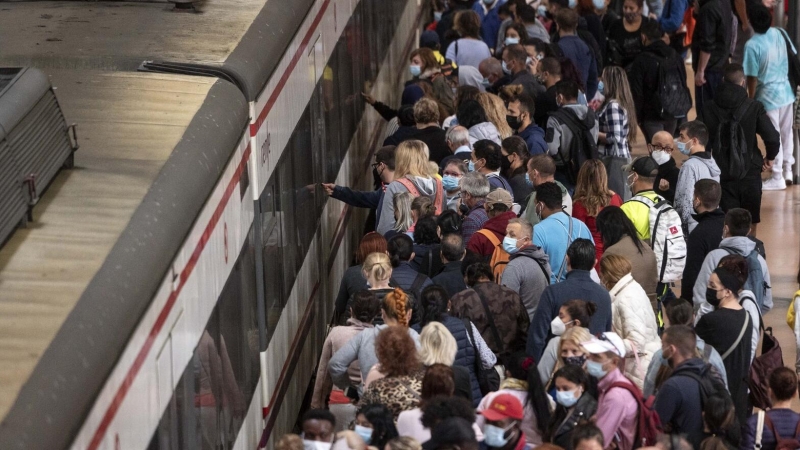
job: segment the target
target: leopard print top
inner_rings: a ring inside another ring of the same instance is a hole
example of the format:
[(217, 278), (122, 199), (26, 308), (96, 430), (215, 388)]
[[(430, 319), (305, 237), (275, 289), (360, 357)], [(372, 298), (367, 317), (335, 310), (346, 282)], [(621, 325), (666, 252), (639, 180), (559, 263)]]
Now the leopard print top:
[(373, 381), (360, 399), (359, 407), (377, 403), (385, 405), (392, 412), (395, 422), (401, 412), (412, 409), (418, 406), (420, 399), (420, 395), (424, 370), (420, 370), (410, 375), (387, 377)]

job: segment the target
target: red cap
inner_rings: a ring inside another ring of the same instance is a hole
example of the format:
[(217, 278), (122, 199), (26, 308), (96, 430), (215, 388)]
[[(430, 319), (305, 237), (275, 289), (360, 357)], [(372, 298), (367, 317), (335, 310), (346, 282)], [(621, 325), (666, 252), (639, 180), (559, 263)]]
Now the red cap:
[(499, 421), (508, 418), (519, 420), (522, 420), (524, 415), (522, 404), (516, 397), (510, 394), (499, 394), (491, 402), (489, 408), (480, 413), (487, 419), (493, 421)]

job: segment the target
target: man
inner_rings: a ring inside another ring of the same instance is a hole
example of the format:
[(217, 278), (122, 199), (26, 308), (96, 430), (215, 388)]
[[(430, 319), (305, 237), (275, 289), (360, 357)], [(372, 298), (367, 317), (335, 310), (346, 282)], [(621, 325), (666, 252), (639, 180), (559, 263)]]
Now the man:
[(593, 334), (598, 334), (612, 329), (612, 322), (611, 299), (607, 290), (591, 279), (590, 273), (596, 263), (595, 247), (591, 242), (585, 239), (577, 239), (567, 248), (567, 263), (569, 269), (565, 281), (547, 286), (542, 294), (528, 331), (528, 342), (526, 350), (527, 355), (539, 361), (552, 335), (551, 330), (551, 322), (558, 316), (561, 306), (568, 301), (574, 299), (581, 299), (595, 304), (597, 309), (589, 324), (581, 324)]
[(503, 73), (501, 61), (494, 57), (484, 59), (479, 65), (478, 69), (484, 79), (483, 83), (486, 91), (495, 95), (499, 93), (501, 88), (507, 85), (510, 80), (508, 76)]
[(524, 412), (523, 406), (519, 399), (512, 394), (504, 393), (498, 395), (493, 398), (488, 408), (480, 412), (484, 420), (483, 430), (484, 438), (484, 443), (489, 449), (510, 450), (526, 450), (530, 448), (526, 443), (526, 437), (521, 428)]
[[(730, 254), (737, 254), (746, 258), (750, 272), (745, 289), (752, 287), (753, 291), (762, 313), (768, 312), (773, 306), (770, 275), (766, 261), (756, 250), (756, 243), (748, 237), (752, 225), (750, 213), (746, 210), (739, 208), (733, 208), (726, 213), (724, 221), (723, 236), (718, 249), (713, 250), (706, 255), (694, 284), (693, 297), (695, 306), (700, 305), (697, 314), (697, 320), (705, 314), (712, 311), (713, 307), (706, 301), (706, 292), (709, 278), (713, 270), (717, 268), (720, 260)], [(762, 285), (758, 286), (752, 285), (753, 283)]]
[(480, 18), (481, 28), (481, 37), (483, 41), (491, 49), (496, 46), (498, 33), (501, 23), (498, 13), (499, 9), (507, 0), (483, 0), (477, 1), (472, 5), (472, 10), (476, 12)]
[(691, 299), (696, 278), (708, 253), (718, 248), (722, 238), (725, 214), (719, 207), (721, 192), (720, 184), (713, 180), (703, 179), (696, 182), (694, 190), (693, 205), (694, 213), (693, 217), (697, 225), (688, 236), (687, 243), (687, 256), (681, 284), (681, 298)]
[(508, 109), (507, 122), (514, 132), (526, 142), (528, 151), (531, 156), (546, 153), (548, 148), (545, 142), (545, 137), (544, 130), (535, 124), (533, 120), (533, 116), (536, 109), (534, 99), (525, 92), (508, 102)]
[(541, 93), (544, 92), (544, 88), (528, 70), (527, 65), (528, 56), (523, 46), (519, 44), (513, 44), (505, 47), (502, 56), (503, 66), (511, 77), (509, 85), (522, 85), (524, 93), (528, 94), (532, 98)]
[(530, 322), (526, 311), (517, 293), (492, 281), (494, 276), (492, 270), (487, 263), (474, 263), (463, 269), (467, 289), (451, 297), (451, 313), (458, 318), (469, 318), (478, 330), (488, 346), (498, 357), (502, 361), (516, 352), (524, 351), (526, 346), (527, 332)]
[(471, 159), (472, 146), (469, 141), (469, 132), (465, 127), (457, 125), (449, 128), (445, 134), (445, 139), (448, 147), (452, 153), (441, 160), (440, 169), (443, 171), (446, 166), (453, 160), (462, 161), (466, 161)]
[(695, 183), (701, 179), (710, 179), (719, 182), (720, 176), (720, 169), (706, 148), (709, 139), (708, 130), (702, 122), (696, 121), (692, 121), (682, 124), (679, 128), (680, 134), (675, 143), (679, 151), (689, 157), (683, 164), (680, 170), (676, 188), (674, 207), (680, 216), (686, 235), (694, 229), (696, 223), (691, 216), (693, 212), (692, 201)]
[(556, 91), (555, 86), (557, 82), (561, 80), (561, 65), (558, 59), (554, 57), (544, 57), (538, 64), (538, 78), (541, 84), (545, 85), (546, 91), (535, 98), (534, 122), (541, 128), (546, 128), (548, 119), (551, 113), (558, 109), (558, 104), (556, 100)]
[(602, 431), (604, 438), (604, 448), (612, 448), (612, 443), (618, 450), (633, 450), (637, 431), (639, 413), (637, 400), (626, 387), (610, 387), (616, 383), (622, 383), (635, 390), (639, 390), (623, 373), (625, 361), (626, 349), (622, 339), (615, 332), (604, 332), (599, 337), (594, 337), (589, 341), (582, 344), (583, 349), (589, 354), (586, 364), (587, 373), (598, 380), (597, 388), (599, 392), (598, 405), (595, 417), (595, 425)]
[(488, 220), (488, 216), (483, 206), (486, 197), (489, 193), (491, 188), (488, 179), (482, 174), (475, 172), (469, 172), (462, 177), (459, 183), (462, 201), (462, 206), (467, 208), (464, 214), (465, 218), (462, 224), (462, 236), (464, 242), (469, 242), (473, 234), (482, 228), (484, 223)]
[(513, 191), (509, 183), (500, 172), (503, 155), (499, 144), (487, 139), (482, 139), (475, 142), (469, 165), (469, 170), (483, 174), (488, 180), (492, 190), (501, 188), (506, 190), (513, 195)]
[(498, 243), (503, 241), (509, 221), (517, 217), (511, 209), (513, 205), (513, 198), (509, 192), (503, 189), (496, 189), (487, 195), (484, 204), (488, 219), (483, 225), (480, 231), (473, 234), (467, 244), (467, 249), (472, 252), (482, 256), (488, 260), (492, 255), (496, 246), (487, 235), (490, 233)]
[(461, 235), (451, 233), (443, 236), (441, 240), (441, 245), (440, 254), (444, 267), (442, 271), (432, 279), (433, 284), (441, 286), (445, 289), (450, 297), (466, 289), (466, 285), (461, 270), (462, 261), (466, 253), (465, 247)]
[[(399, 287), (405, 292), (414, 295), (418, 300), (422, 298), (421, 293), (423, 289), (433, 284), (431, 280), (425, 275), (420, 273), (413, 269), (410, 263), (416, 256), (413, 250), (413, 241), (407, 234), (399, 234), (389, 239), (387, 245), (387, 249), (393, 264), (392, 279), (392, 285)], [(415, 310), (413, 313), (415, 317), (421, 317)]]
[[(639, 157), (631, 164), (628, 180), (633, 196), (642, 195), (657, 204), (659, 197), (653, 190), (654, 181), (658, 171), (658, 165), (652, 157)], [(645, 204), (641, 202), (633, 200), (629, 200), (620, 207), (632, 222), (636, 228), (639, 238), (648, 243), (650, 242), (650, 208)]]
[[(375, 161), (372, 165), (381, 182), (381, 187), (374, 191), (354, 191), (348, 187), (344, 186), (338, 186), (333, 183), (322, 183), (323, 187), (328, 195), (351, 206), (363, 208), (371, 208), (370, 216), (375, 216), (375, 212), (381, 210), (384, 197), (384, 188), (394, 180), (395, 160), (395, 146), (384, 146), (375, 153)], [(375, 217), (375, 227), (377, 227), (377, 217)]]
[(786, 54), (785, 33), (780, 29), (772, 26), (772, 15), (768, 8), (760, 3), (753, 3), (748, 9), (749, 19), (755, 34), (744, 46), (744, 72), (747, 77), (747, 87), (750, 98), (754, 98), (763, 104), (767, 115), (775, 129), (779, 131), (781, 144), (772, 167), (772, 177), (764, 183), (764, 190), (778, 190), (793, 182), (792, 166), (794, 162), (793, 107), (795, 93), (788, 76), (790, 54)]
[[(647, 141), (650, 142), (658, 131), (667, 131), (671, 136), (675, 132), (678, 118), (664, 114), (659, 94), (661, 88), (660, 71), (661, 65), (665, 64), (669, 67), (676, 67), (683, 82), (682, 88), (686, 89), (686, 77), (685, 64), (679, 54), (662, 40), (662, 31), (657, 22), (651, 21), (643, 21), (641, 32), (644, 48), (641, 53), (637, 55), (627, 72), (631, 93), (636, 110), (638, 121)], [(679, 3), (683, 2), (685, 11), (685, 0), (669, 0), (669, 3)], [(680, 21), (683, 21), (683, 12), (680, 12)]]
[[(565, 186), (555, 179), (556, 166), (553, 158), (548, 155), (537, 155), (530, 158), (528, 162), (528, 178), (535, 189), (542, 184), (551, 182), (556, 184), (561, 189), (562, 195), (562, 206), (564, 210), (568, 215), (572, 216), (572, 199), (568, 191)], [(536, 189), (530, 196), (524, 212), (524, 218), (533, 225), (538, 224), (541, 220), (536, 210), (537, 198)]]
[(705, 120), (705, 105), (713, 101), (723, 76), (722, 71), (728, 60), (731, 44), (731, 5), (730, 1), (704, 0), (698, 0), (695, 10), (696, 23), (692, 37), (691, 49), (692, 65), (695, 75), (695, 108), (698, 115), (697, 120)]
[(672, 155), (675, 147), (673, 135), (669, 132), (665, 131), (658, 131), (653, 136), (651, 141), (648, 145), (648, 153), (656, 162), (659, 165), (657, 174), (654, 181), (654, 192), (659, 195), (665, 198), (670, 204), (674, 204), (675, 192), (680, 171)]
[(555, 16), (555, 20), (558, 27), (558, 34), (559, 38), (557, 44), (565, 56), (570, 59), (578, 70), (582, 82), (586, 89), (586, 97), (589, 99), (593, 98), (598, 86), (598, 67), (595, 55), (586, 43), (577, 35), (577, 31), (579, 16), (574, 10), (566, 8), (560, 8)]
[[(662, 425), (669, 427), (672, 434), (684, 434), (695, 448), (699, 448), (704, 438), (703, 406), (704, 390), (711, 383), (721, 391), (725, 391), (725, 387), (711, 375), (709, 366), (700, 358), (696, 356), (696, 334), (691, 327), (684, 325), (674, 325), (666, 329), (662, 336), (662, 356), (673, 370), (672, 374), (663, 384), (657, 394), (654, 407), (660, 418)], [(704, 394), (713, 395), (712, 391)]]
[(590, 232), (585, 224), (564, 212), (562, 198), (562, 192), (559, 186), (554, 183), (545, 183), (538, 186), (536, 192), (537, 196), (535, 209), (543, 220), (535, 226), (533, 236), (533, 243), (542, 248), (549, 257), (552, 270), (551, 283), (557, 283), (565, 280), (567, 271), (567, 250), (571, 243), (577, 239), (588, 239), (593, 245), (594, 242)]
[(335, 426), (336, 420), (334, 415), (329, 410), (315, 409), (307, 411), (303, 416), (301, 427), (304, 447), (307, 449), (324, 450), (328, 450), (335, 439)]
[(506, 229), (506, 235), (503, 241), (503, 247), (509, 255), (509, 261), (502, 275), (502, 285), (507, 287), (519, 294), (526, 309), (529, 317), (532, 321), (543, 291), (549, 285), (551, 272), (548, 257), (541, 248), (532, 243), (533, 226), (524, 219), (514, 218), (508, 222)]
[(550, 37), (546, 29), (538, 19), (536, 11), (534, 7), (524, 2), (520, 2), (516, 9), (515, 15), (517, 22), (522, 24), (525, 28), (529, 38), (537, 38), (546, 43), (550, 43)]
[[(713, 102), (706, 107), (705, 117), (710, 136), (709, 146), (717, 158), (721, 151), (730, 152), (730, 148), (722, 149), (722, 143), (716, 141), (725, 123), (729, 123), (736, 112), (741, 118), (738, 123), (744, 133), (750, 167), (744, 175), (732, 172), (726, 164), (720, 164), (721, 168), (720, 181), (722, 189), (721, 208), (725, 211), (735, 208), (743, 208), (749, 211), (753, 220), (755, 237), (756, 227), (760, 220), (762, 189), (769, 190), (782, 187), (783, 179), (778, 177), (777, 181), (768, 181), (762, 185), (761, 172), (776, 169), (774, 162), (780, 153), (781, 137), (761, 102), (747, 98), (744, 71), (740, 65), (730, 64), (725, 67), (724, 80), (718, 90)], [(761, 136), (766, 152), (766, 158), (761, 155), (756, 135)], [(723, 138), (729, 140), (730, 135)]]
[(424, 97), (414, 105), (414, 117), (416, 130), (414, 133), (403, 140), (415, 139), (424, 142), (427, 146), (429, 150), (429, 159), (439, 164), (446, 157), (451, 155), (449, 146), (447, 145), (445, 131), (439, 125), (439, 110), (436, 101), (430, 98)]
[[(573, 187), (569, 180), (577, 178), (577, 170), (581, 162), (571, 160), (571, 145), (580, 146), (582, 152), (590, 151), (583, 142), (588, 138), (596, 144), (598, 136), (599, 125), (593, 112), (585, 105), (578, 104), (579, 86), (572, 80), (563, 79), (555, 85), (557, 102), (561, 107), (548, 118), (546, 133), (546, 140), (548, 147), (548, 152), (556, 161), (559, 180), (569, 188)], [(596, 155), (596, 145), (594, 155), (586, 155), (587, 159)], [(585, 136), (585, 129), (589, 130), (589, 136)]]

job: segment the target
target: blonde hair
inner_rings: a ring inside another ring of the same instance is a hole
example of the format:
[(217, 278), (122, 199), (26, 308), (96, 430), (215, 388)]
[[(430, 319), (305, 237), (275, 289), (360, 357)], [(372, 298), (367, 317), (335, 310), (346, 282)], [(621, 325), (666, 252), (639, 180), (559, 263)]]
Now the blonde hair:
[(362, 266), (362, 270), (367, 273), (367, 276), (378, 281), (385, 281), (392, 277), (392, 268), (389, 256), (385, 253), (377, 253), (370, 253), (366, 258)]
[(415, 439), (411, 437), (404, 436), (394, 438), (387, 442), (386, 446), (391, 450), (422, 450), (422, 447), (419, 442)]
[(632, 267), (630, 262), (625, 256), (610, 254), (605, 254), (600, 261), (600, 266), (601, 272), (600, 277), (604, 284), (609, 290), (613, 288), (615, 284), (626, 275), (631, 273)]
[(395, 156), (395, 179), (402, 178), (408, 176), (415, 176), (425, 178), (430, 178), (428, 165), (429, 155), (429, 150), (427, 146), (424, 142), (417, 140), (409, 140), (401, 143), (397, 146)]
[(428, 366), (439, 363), (450, 366), (454, 363), (457, 351), (457, 344), (455, 339), (447, 328), (442, 324), (438, 322), (431, 322), (423, 328), (420, 334), (420, 348), (419, 352), (423, 365)]
[(638, 124), (636, 115), (636, 111), (629, 85), (628, 78), (624, 69), (618, 66), (606, 66), (603, 71), (602, 76), (604, 83), (605, 104), (613, 100), (617, 101), (622, 108), (626, 112), (629, 126), (628, 141), (633, 144), (637, 141), (638, 129)]
[(435, 208), (432, 201), (429, 197), (425, 196), (420, 196), (413, 199), (411, 203), (411, 211), (415, 211), (417, 214), (417, 220), (418, 220), (424, 217), (431, 217), (435, 215)]
[(413, 112), (415, 121), (417, 124), (440, 123), (438, 103), (432, 98), (423, 97), (414, 105)]
[(496, 95), (484, 92), (478, 94), (478, 102), (484, 110), (488, 121), (495, 125), (502, 140), (509, 137), (514, 133), (506, 122), (507, 109), (502, 99)]
[(428, 161), (428, 167), (429, 175), (431, 178), (440, 176), (439, 175), (439, 168), (438, 164), (434, 161)]
[(302, 438), (295, 434), (288, 433), (281, 437), (275, 445), (275, 450), (302, 450), (304, 447)]
[(558, 350), (559, 360), (564, 343), (569, 343), (573, 344), (577, 347), (581, 348), (581, 344), (590, 340), (591, 340), (592, 336), (588, 329), (583, 327), (576, 326), (566, 330), (560, 339)]
[(406, 232), (414, 222), (411, 213), (412, 203), (414, 199), (413, 195), (408, 192), (400, 192), (395, 194), (393, 201), (394, 206), (397, 216), (393, 230), (401, 232)]
[(613, 194), (607, 187), (608, 183), (607, 175), (605, 165), (599, 160), (588, 160), (582, 166), (579, 171), (575, 190), (573, 198), (573, 202), (580, 202), (587, 211), (589, 216), (596, 217), (603, 208), (609, 205)]

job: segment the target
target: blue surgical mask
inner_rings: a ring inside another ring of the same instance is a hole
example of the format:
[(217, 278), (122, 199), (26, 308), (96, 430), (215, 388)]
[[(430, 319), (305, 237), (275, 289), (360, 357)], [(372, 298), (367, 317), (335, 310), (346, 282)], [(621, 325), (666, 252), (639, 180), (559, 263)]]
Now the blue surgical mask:
[(495, 448), (501, 448), (506, 446), (510, 439), (505, 437), (506, 430), (502, 428), (489, 424), (484, 424), (484, 442), (487, 446)]
[(574, 9), (577, 5), (577, 0), (569, 0), (569, 7), (570, 9)]
[(470, 172), (474, 172), (475, 170), (475, 165), (474, 161), (470, 160), (468, 162), (468, 171)]
[(502, 61), (502, 68), (503, 72), (507, 75), (509, 75), (511, 74), (510, 69), (509, 70), (505, 61)]
[(569, 408), (573, 406), (577, 403), (578, 399), (579, 398), (575, 396), (575, 392), (571, 391), (556, 391), (556, 401), (564, 407)]
[(493, 4), (495, 0), (483, 0), (484, 4), (489, 5)]
[(484, 78), (481, 83), (485, 88), (486, 88), (490, 87), (492, 83), (488, 80), (489, 79)]
[(529, 174), (526, 171), (524, 178), (526, 183), (529, 187), (533, 187), (533, 183), (530, 178)]
[(445, 175), (442, 180), (443, 187), (445, 191), (453, 191), (459, 188), (459, 178), (449, 175)]
[(373, 429), (369, 428), (359, 425), (355, 425), (354, 431), (362, 438), (367, 445), (369, 445), (372, 437)]
[(598, 81), (597, 91), (602, 95), (604, 94), (604, 85), (603, 81)]
[(444, 12), (439, 11), (435, 11), (434, 14), (434, 20), (437, 22), (441, 21), (443, 13)]
[(410, 65), (409, 68), (410, 72), (413, 77), (418, 77), (421, 73), (421, 66), (417, 65)]
[(546, 17), (547, 13), (547, 8), (543, 5), (539, 5), (537, 8), (537, 13), (539, 17)]
[(519, 44), (519, 38), (507, 37), (506, 37), (504, 42), (506, 46), (517, 44)]
[(605, 1), (603, 0), (593, 0), (593, 7), (597, 10), (603, 10), (605, 7)]
[(586, 370), (588, 374), (598, 379), (602, 379), (607, 375), (607, 371), (603, 370), (603, 364), (601, 363), (590, 360), (586, 361)]
[(690, 153), (691, 147), (687, 147), (688, 144), (675, 140), (676, 147), (679, 151), (681, 153), (685, 155), (689, 155)]
[(518, 252), (517, 244), (518, 240), (517, 239), (506, 236), (503, 240), (502, 244), (503, 248), (507, 253), (512, 254)]

